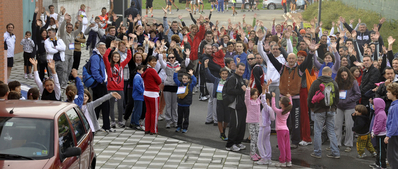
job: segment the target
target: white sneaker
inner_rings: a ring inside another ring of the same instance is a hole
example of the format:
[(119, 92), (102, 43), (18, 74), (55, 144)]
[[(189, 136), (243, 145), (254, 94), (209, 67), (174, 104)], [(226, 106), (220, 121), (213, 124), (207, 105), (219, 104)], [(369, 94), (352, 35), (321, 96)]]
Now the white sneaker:
[(161, 115), (158, 117), (158, 121), (163, 121), (164, 119), (163, 115)]
[(269, 165), (270, 163), (270, 161), (263, 159), (262, 159), (258, 161), (257, 160), (256, 164), (261, 165)]
[(226, 150), (229, 151), (234, 151), (235, 152), (240, 151), (240, 148), (235, 145), (234, 145), (230, 147), (226, 147)]
[(292, 167), (292, 162), (290, 161), (286, 163), (287, 168), (288, 167)]
[(26, 75), (25, 73), (24, 78), (27, 79), (28, 77), (27, 73)]
[(246, 146), (242, 144), (239, 144), (238, 147), (242, 150), (246, 149)]
[(275, 167), (286, 167), (286, 163), (281, 163), (279, 162), (275, 164)]
[(32, 74), (29, 74), (29, 78), (31, 79), (35, 79), (34, 78)]
[(307, 142), (302, 140), (299, 144), (299, 145), (303, 146), (312, 145), (312, 142)]

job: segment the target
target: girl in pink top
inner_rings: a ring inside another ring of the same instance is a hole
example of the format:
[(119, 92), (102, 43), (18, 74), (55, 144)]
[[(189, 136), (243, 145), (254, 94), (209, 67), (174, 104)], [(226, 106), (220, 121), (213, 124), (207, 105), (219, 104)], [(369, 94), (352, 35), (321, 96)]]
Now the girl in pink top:
[(261, 158), (256, 152), (258, 148), (257, 146), (257, 142), (259, 130), (260, 107), (261, 103), (260, 98), (258, 95), (259, 91), (255, 88), (250, 88), (248, 87), (245, 92), (245, 102), (247, 110), (247, 113), (246, 122), (249, 126), (249, 131), (251, 139), (250, 144), (250, 150), (251, 160), (256, 161), (257, 161)]
[(279, 160), (280, 163), (275, 165), (277, 167), (281, 167), (292, 166), (291, 160), (290, 139), (289, 134), (289, 130), (286, 122), (292, 108), (292, 100), (290, 94), (288, 94), (280, 99), (279, 104), (281, 108), (281, 109), (276, 108), (275, 105), (275, 93), (272, 93), (272, 108), (276, 114), (276, 123), (275, 125), (277, 134), (278, 146), (280, 151), (280, 155)]

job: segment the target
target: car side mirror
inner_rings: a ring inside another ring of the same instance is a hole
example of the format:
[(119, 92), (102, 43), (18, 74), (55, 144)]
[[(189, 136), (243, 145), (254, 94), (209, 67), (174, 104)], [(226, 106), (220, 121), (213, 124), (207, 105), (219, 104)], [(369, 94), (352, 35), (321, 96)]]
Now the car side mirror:
[(64, 159), (70, 157), (79, 156), (81, 153), (81, 148), (79, 147), (71, 147), (67, 149), (66, 150), (65, 152), (61, 154), (62, 156), (62, 162), (63, 160)]

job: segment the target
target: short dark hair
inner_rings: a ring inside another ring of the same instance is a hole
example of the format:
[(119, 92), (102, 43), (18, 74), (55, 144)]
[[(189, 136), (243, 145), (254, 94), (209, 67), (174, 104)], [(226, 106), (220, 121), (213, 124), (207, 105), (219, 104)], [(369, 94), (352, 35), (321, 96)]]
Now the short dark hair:
[(156, 60), (157, 62), (157, 58), (155, 56), (151, 55), (151, 57), (150, 55), (147, 61), (149, 62), (153, 60)]
[(237, 69), (240, 65), (241, 66), (245, 67), (245, 64), (241, 62), (237, 64)]
[(100, 10), (104, 10), (105, 9), (106, 11), (106, 7), (104, 7)]
[(19, 100), (21, 97), (20, 93), (13, 91), (8, 94), (8, 98), (6, 99), (11, 100)]
[(0, 97), (4, 97), (9, 91), (9, 88), (7, 84), (3, 83), (1, 84), (0, 85)]
[(235, 61), (231, 58), (225, 58), (224, 63), (225, 61), (225, 65), (229, 65), (227, 64), (231, 63), (231, 61)]
[(364, 55), (363, 58), (368, 57), (369, 57), (372, 62), (372, 57), (369, 55)]
[(9, 26), (12, 25), (14, 29), (15, 27), (13, 23), (8, 23), (6, 26), (6, 28), (7, 30)]
[(177, 24), (179, 23), (176, 21), (172, 21), (172, 24), (176, 23)]
[(214, 34), (210, 31), (206, 31), (205, 36), (209, 34), (213, 35)]
[(50, 28), (50, 30), (49, 28), (47, 32), (51, 32), (50, 31), (54, 33), (57, 33), (57, 30), (53, 28)]
[(52, 7), (54, 7), (54, 5), (49, 5), (48, 8), (49, 9)]
[(30, 35), (33, 34), (29, 31), (27, 31), (26, 30), (25, 35), (30, 34)]
[(137, 66), (136, 70), (139, 71), (137, 70), (145, 69), (145, 66), (144, 65), (141, 65)]
[(220, 74), (225, 71), (228, 73), (230, 72), (224, 67), (225, 68), (221, 68), (220, 70)]
[(351, 39), (347, 39), (345, 43), (348, 43), (346, 42), (351, 41), (353, 44), (353, 40)]
[(227, 42), (227, 46), (231, 45), (235, 45), (234, 44), (233, 42)]
[(368, 112), (367, 108), (363, 105), (360, 104), (355, 106), (355, 111), (359, 111), (358, 112), (362, 114), (360, 115), (367, 115), (368, 113)]
[(21, 86), (21, 83), (18, 81), (12, 81), (8, 83), (8, 88), (9, 86), (10, 91), (15, 90), (16, 87)]
[(116, 31), (116, 27), (114, 26), (110, 26), (106, 29), (108, 29), (108, 33), (111, 29), (115, 29)]

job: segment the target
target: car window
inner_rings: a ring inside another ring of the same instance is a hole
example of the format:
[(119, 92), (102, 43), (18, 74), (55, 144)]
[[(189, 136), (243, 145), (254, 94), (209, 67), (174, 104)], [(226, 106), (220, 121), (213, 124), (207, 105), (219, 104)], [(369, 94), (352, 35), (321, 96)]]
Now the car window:
[(62, 114), (59, 119), (58, 122), (58, 128), (59, 144), (60, 152), (62, 153), (66, 152), (64, 151), (70, 147), (74, 147), (74, 145), (73, 136), (71, 132), (71, 128), (69, 124), (68, 120), (65, 114)]
[(66, 112), (66, 113), (72, 125), (74, 130), (73, 133), (75, 134), (77, 143), (79, 143), (81, 139), (82, 139), (85, 134), (85, 130), (82, 122), (80, 118), (74, 109), (71, 109)]
[(8, 117), (0, 117), (0, 159), (15, 160), (25, 160), (29, 158), (38, 159), (47, 159), (53, 156), (53, 143), (54, 139), (53, 134), (53, 120), (47, 119), (26, 118)]
[(90, 128), (89, 124), (87, 120), (79, 108), (75, 108), (76, 112), (78, 112), (79, 115), (83, 122), (86, 129), (86, 131), (91, 131)]

